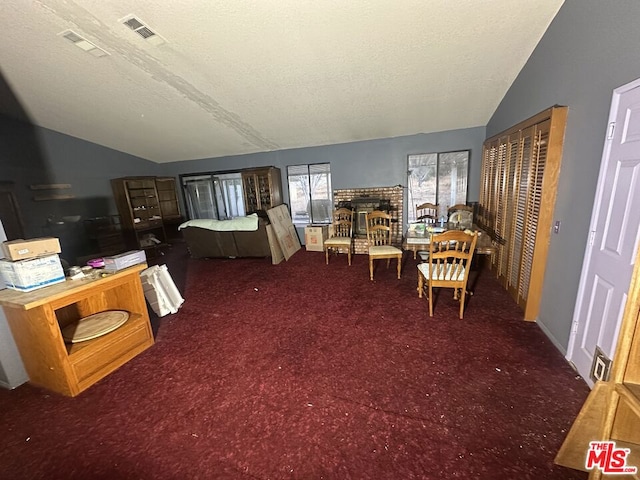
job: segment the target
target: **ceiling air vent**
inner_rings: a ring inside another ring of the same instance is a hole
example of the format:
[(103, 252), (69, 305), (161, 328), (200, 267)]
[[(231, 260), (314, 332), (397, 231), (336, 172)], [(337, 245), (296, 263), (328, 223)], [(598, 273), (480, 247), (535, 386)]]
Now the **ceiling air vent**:
[(160, 45), (166, 42), (162, 37), (157, 34), (139, 19), (132, 15), (129, 15), (120, 21), (126, 26), (139, 35), (148, 42), (154, 45)]
[(109, 55), (108, 53), (91, 42), (87, 40), (75, 32), (70, 30), (66, 30), (58, 34), (72, 42), (76, 46), (86, 52), (96, 57), (103, 57)]

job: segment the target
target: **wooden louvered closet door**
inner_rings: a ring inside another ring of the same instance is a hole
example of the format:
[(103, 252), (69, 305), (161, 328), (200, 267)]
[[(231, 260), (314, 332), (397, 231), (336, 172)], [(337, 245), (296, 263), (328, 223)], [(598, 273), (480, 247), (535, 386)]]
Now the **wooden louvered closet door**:
[[(495, 208), (495, 230), (502, 238), (506, 229), (507, 215), (507, 208), (509, 201), (509, 197), (505, 194), (506, 188), (505, 188), (507, 168), (508, 137), (501, 137), (498, 141), (497, 153), (495, 165), (495, 201), (492, 203)], [(506, 252), (502, 245), (499, 244), (495, 261), (495, 266), (498, 273), (501, 274), (503, 267)]]
[(513, 168), (512, 174), (513, 178), (513, 187), (510, 193), (512, 198), (513, 207), (512, 212), (510, 234), (507, 238), (509, 246), (503, 246), (507, 251), (507, 264), (506, 285), (508, 290), (514, 298), (518, 300), (518, 288), (521, 278), (521, 264), (526, 217), (526, 205), (528, 186), (531, 144), (531, 127), (517, 133), (518, 137), (517, 149), (514, 153)]
[(504, 287), (524, 310), (526, 320), (535, 320), (538, 314), (545, 268), (562, 153), (562, 147), (567, 111), (567, 107), (553, 107), (485, 141), (484, 146), (478, 223), (494, 237), (497, 252), (492, 258), (492, 269)]

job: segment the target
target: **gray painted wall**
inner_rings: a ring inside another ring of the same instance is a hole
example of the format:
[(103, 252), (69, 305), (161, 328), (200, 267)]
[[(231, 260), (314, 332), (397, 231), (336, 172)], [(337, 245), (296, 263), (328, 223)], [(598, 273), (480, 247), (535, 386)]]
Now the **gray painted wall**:
[[(407, 154), (471, 149), (468, 200), (478, 200), (482, 142), (485, 137), (485, 127), (327, 146), (164, 164), (160, 165), (86, 141), (46, 129), (32, 126), (0, 116), (0, 181), (15, 181), (18, 198), (26, 225), (27, 238), (50, 233), (42, 229), (49, 214), (60, 216), (78, 214), (88, 217), (117, 213), (108, 179), (124, 176), (145, 175), (176, 175), (188, 173), (225, 170), (271, 165), (282, 168), (285, 203), (289, 200), (286, 186), (286, 165), (331, 162), (333, 187), (337, 188), (406, 185)], [(11, 389), (27, 380), (26, 374), (2, 312), (0, 310), (0, 385)], [(32, 198), (36, 192), (29, 189), (30, 184), (69, 183), (73, 187), (68, 192), (77, 196), (74, 200), (35, 202)], [(67, 253), (63, 242), (63, 257)]]
[[(83, 230), (73, 230), (67, 235), (60, 231), (52, 232), (44, 229), (49, 214), (60, 216), (81, 214), (84, 218), (118, 213), (114, 202), (109, 179), (119, 176), (136, 175), (155, 175), (160, 166), (155, 163), (57, 132), (33, 126), (0, 116), (0, 181), (15, 181), (15, 191), (21, 210), (27, 238), (61, 233), (62, 257), (73, 263), (72, 257), (91, 252), (82, 252), (83, 244), (75, 234)], [(13, 388), (23, 383), (28, 379), (5, 317), (0, 309), (0, 387)], [(76, 199), (35, 202), (32, 197), (37, 193), (68, 193), (75, 194)], [(73, 189), (56, 191), (34, 191), (29, 189), (30, 184), (70, 183)]]
[[(441, 152), (471, 149), (468, 194), (468, 201), (478, 201), (482, 143), (485, 137), (484, 127), (340, 144), (225, 157), (158, 164), (51, 130), (30, 125), (0, 116), (0, 180), (16, 181), (16, 193), (23, 212), (28, 238), (49, 233), (43, 230), (48, 215), (81, 215), (85, 218), (117, 213), (110, 185), (109, 179), (124, 176), (147, 175), (167, 175), (176, 177), (180, 174), (228, 170), (271, 165), (282, 168), (284, 202), (288, 203), (288, 190), (286, 186), (286, 165), (331, 162), (333, 189), (378, 186), (406, 185), (407, 154)], [(32, 198), (35, 192), (28, 189), (29, 184), (68, 183), (72, 185), (72, 190), (57, 193), (71, 193), (77, 196), (74, 200), (35, 202)]]
[(0, 386), (9, 389), (14, 388), (28, 381), (28, 376), (25, 370), (19, 353), (12, 336), (4, 311), (0, 308)]
[(637, 26), (640, 15), (640, 2), (633, 0), (604, 1), (600, 0), (567, 0), (487, 125), (487, 138), (555, 104), (568, 105), (569, 111), (554, 219), (562, 221), (559, 235), (552, 235), (545, 277), (541, 308), (538, 321), (540, 325), (563, 352), (567, 347), (588, 232), (613, 89), (640, 77), (640, 30)]
[[(108, 178), (129, 175), (173, 175), (267, 165), (279, 166), (283, 171), (284, 198), (288, 201), (285, 173), (286, 165), (331, 161), (333, 188), (406, 185), (406, 156), (410, 154), (465, 149), (471, 149), (469, 200), (478, 200), (481, 145), (484, 139), (555, 104), (570, 106), (555, 215), (562, 223), (560, 235), (552, 235), (539, 324), (562, 351), (567, 345), (585, 247), (612, 91), (617, 87), (640, 77), (640, 30), (635, 27), (640, 14), (640, 3), (635, 0), (566, 0), (563, 6), (486, 127), (453, 131), (318, 147), (156, 165), (148, 161), (55, 132), (0, 118), (0, 180), (15, 180), (18, 184), (18, 192), (30, 235), (38, 235), (48, 212), (70, 214), (85, 207), (93, 215), (115, 213)], [(72, 183), (78, 202), (32, 202), (27, 186), (32, 183), (55, 183)]]
[[(4, 311), (0, 307), (0, 386), (6, 388), (14, 388), (27, 381), (28, 379), (22, 360), (15, 343), (7, 320)], [(0, 242), (7, 239), (4, 230), (2, 222), (0, 220)], [(0, 290), (5, 288), (5, 282), (0, 277)], [(0, 252), (0, 258), (5, 256)]]
[(162, 169), (164, 175), (177, 176), (181, 174), (272, 165), (281, 168), (284, 196), (284, 202), (288, 204), (288, 190), (286, 182), (286, 166), (291, 165), (331, 162), (332, 189), (403, 185), (407, 185), (407, 154), (442, 152), (457, 150), (471, 150), (468, 195), (468, 201), (477, 201), (479, 196), (482, 144), (485, 138), (485, 127), (476, 127), (467, 129), (340, 144), (287, 150), (238, 156), (204, 159), (163, 164)]
[[(61, 233), (44, 229), (48, 215), (58, 216), (81, 215), (86, 218), (117, 213), (109, 180), (118, 176), (156, 175), (160, 168), (158, 164), (121, 152), (57, 132), (0, 116), (0, 181), (15, 181), (15, 191), (22, 212), (27, 238)], [(53, 183), (72, 184), (72, 189), (53, 191), (34, 191), (29, 189), (30, 184), (49, 184)], [(75, 199), (65, 200), (33, 201), (34, 194), (69, 193), (75, 195)]]

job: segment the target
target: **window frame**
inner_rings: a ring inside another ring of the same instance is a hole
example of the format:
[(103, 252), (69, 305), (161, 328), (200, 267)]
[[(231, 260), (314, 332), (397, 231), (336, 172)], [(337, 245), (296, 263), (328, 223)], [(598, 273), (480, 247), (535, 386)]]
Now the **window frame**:
[[(332, 180), (331, 173), (330, 162), (316, 162), (318, 163), (286, 165), (286, 176), (289, 199), (289, 205), (292, 223), (298, 226), (313, 224), (317, 224), (322, 225), (331, 223), (331, 219), (333, 200)], [(308, 194), (307, 210), (307, 219), (298, 219), (298, 214), (294, 211), (294, 207), (292, 199), (292, 188), (291, 177), (304, 175), (307, 177), (307, 190), (303, 193)], [(310, 179), (314, 175), (326, 175), (327, 181), (326, 189), (328, 198), (314, 198), (314, 188)], [(317, 218), (314, 209), (314, 201), (325, 201), (327, 209), (324, 215), (321, 215), (322, 212), (318, 212), (318, 216), (323, 218)], [(323, 166), (326, 171), (321, 172)], [(306, 173), (301, 172), (306, 168)], [(301, 170), (296, 173), (295, 169)], [(316, 166), (316, 172), (313, 171)]]
[[(411, 223), (416, 221), (415, 216), (415, 208), (416, 204), (420, 204), (426, 202), (431, 202), (437, 204), (439, 208), (438, 213), (438, 217), (447, 216), (447, 208), (453, 204), (466, 203), (468, 198), (468, 191), (471, 151), (470, 149), (462, 149), (460, 150), (454, 150), (438, 152), (434, 152), (416, 153), (407, 155), (407, 222)], [(441, 157), (451, 154), (462, 154), (466, 152), (466, 180), (464, 200), (459, 200), (450, 205), (439, 201), (440, 191), (440, 171)], [(430, 156), (435, 155), (435, 192), (433, 198), (426, 198), (415, 201), (412, 191), (412, 183), (411, 178), (413, 169), (410, 166), (411, 157)]]

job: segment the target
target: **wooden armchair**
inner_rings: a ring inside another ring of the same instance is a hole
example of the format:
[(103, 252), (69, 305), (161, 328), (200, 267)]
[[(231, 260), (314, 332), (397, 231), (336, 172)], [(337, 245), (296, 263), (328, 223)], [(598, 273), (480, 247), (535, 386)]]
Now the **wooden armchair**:
[(433, 317), (433, 287), (454, 288), (454, 298), (460, 302), (459, 319), (463, 318), (465, 303), (466, 290), (471, 264), (477, 241), (477, 233), (469, 234), (460, 231), (450, 230), (441, 234), (432, 236), (429, 248), (428, 262), (418, 264), (418, 294), (421, 299), (425, 281), (428, 287), (429, 317)]
[(397, 258), (397, 279), (401, 278), (402, 251), (401, 249), (391, 245), (392, 234), (391, 221), (391, 215), (382, 211), (374, 211), (367, 214), (366, 219), (366, 225), (368, 245), (370, 279), (373, 280), (374, 276), (374, 260), (381, 259), (387, 259), (387, 268), (392, 258)]
[(339, 208), (333, 212), (333, 232), (331, 237), (324, 241), (324, 248), (327, 266), (329, 263), (329, 256), (330, 250), (335, 250), (338, 254), (341, 249), (346, 250), (348, 257), (348, 265), (351, 266), (352, 244), (352, 237), (353, 211), (346, 208)]

